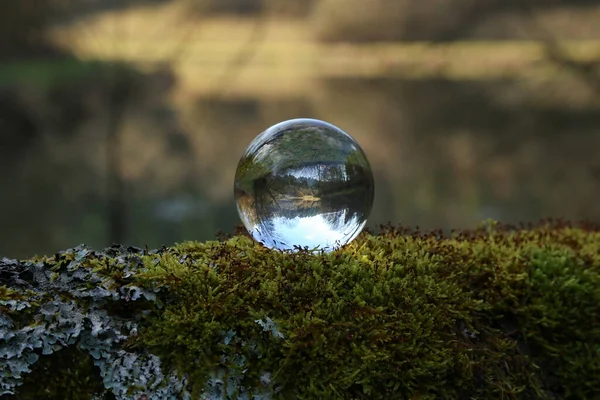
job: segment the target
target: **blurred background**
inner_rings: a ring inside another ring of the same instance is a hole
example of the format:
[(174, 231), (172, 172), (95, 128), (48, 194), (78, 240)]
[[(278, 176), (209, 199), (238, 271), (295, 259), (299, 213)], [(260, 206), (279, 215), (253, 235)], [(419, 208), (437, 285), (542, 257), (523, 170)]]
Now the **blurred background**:
[(52, 253), (84, 242), (98, 249), (116, 242), (153, 248), (179, 241), (214, 239), (217, 231), (232, 232), (239, 221), (233, 200), (233, 180), (238, 160), (251, 140), (264, 129), (287, 118), (304, 117), (323, 119), (346, 130), (360, 143), (373, 165), (377, 195), (369, 226), (388, 222), (425, 228), (470, 228), (489, 218), (511, 223), (549, 217), (600, 220), (600, 2), (586, 0), (7, 0), (0, 1), (0, 256), (21, 257)]

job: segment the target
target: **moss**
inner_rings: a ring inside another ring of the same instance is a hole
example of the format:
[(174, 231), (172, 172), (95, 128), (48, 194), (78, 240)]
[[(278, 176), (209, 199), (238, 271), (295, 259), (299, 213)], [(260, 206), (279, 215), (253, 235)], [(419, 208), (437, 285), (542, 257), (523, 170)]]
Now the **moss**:
[[(110, 360), (125, 360), (110, 371), (95, 358), (91, 369), (88, 354), (94, 353), (93, 346), (74, 341), (71, 345), (82, 351), (64, 354), (83, 363), (80, 369), (104, 382), (105, 391), (97, 395), (112, 393), (118, 398), (148, 393), (150, 398), (163, 398), (167, 386), (178, 397), (207, 398), (294, 398), (304, 399), (479, 398), (600, 398), (600, 230), (592, 225), (547, 221), (536, 226), (508, 227), (489, 222), (476, 230), (444, 235), (440, 232), (421, 233), (387, 226), (378, 235), (364, 234), (343, 249), (328, 254), (271, 251), (240, 235), (223, 242), (186, 242), (154, 252), (118, 247), (95, 253), (82, 247), (45, 260), (44, 268), (59, 274), (58, 282), (70, 282), (65, 276), (79, 270), (96, 273), (97, 279), (86, 291), (103, 284), (110, 296), (100, 298), (71, 296), (72, 289), (62, 291), (62, 295), (76, 300), (85, 316), (100, 299), (109, 319), (135, 322), (135, 334), (124, 334), (112, 343)], [(37, 305), (18, 311), (13, 306), (9, 319), (29, 309), (21, 324), (33, 318), (53, 291), (35, 289)], [(145, 387), (142, 371), (133, 380), (121, 376), (145, 369), (136, 365), (155, 365), (152, 375), (162, 374)], [(0, 299), (5, 303), (26, 291), (22, 286), (0, 285)], [(36, 371), (37, 362), (16, 393), (29, 393)], [(115, 376), (121, 377), (118, 391), (110, 383)], [(27, 266), (27, 262), (13, 264), (13, 270)], [(50, 381), (45, 386), (62, 390)]]

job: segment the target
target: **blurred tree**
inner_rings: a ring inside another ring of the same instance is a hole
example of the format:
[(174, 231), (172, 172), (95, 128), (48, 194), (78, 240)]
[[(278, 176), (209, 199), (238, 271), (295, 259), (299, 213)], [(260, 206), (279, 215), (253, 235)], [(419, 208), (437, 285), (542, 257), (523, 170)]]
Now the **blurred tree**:
[(539, 20), (540, 5), (532, 0), (511, 0), (523, 14), (528, 24), (528, 31), (532, 37), (536, 37), (545, 43), (545, 53), (548, 59), (585, 82), (596, 94), (595, 103), (600, 105), (600, 56), (590, 60), (581, 61), (573, 59), (561, 46), (560, 42), (561, 38), (551, 29)]
[(266, 13), (274, 15), (296, 17), (304, 17), (309, 14), (316, 0), (182, 0), (188, 3), (189, 7), (194, 11), (205, 14), (223, 14), (246, 15), (254, 15), (262, 13)]
[(15, 156), (21, 155), (21, 151), (30, 146), (39, 133), (39, 129), (30, 108), (22, 101), (17, 90), (10, 88), (1, 88), (0, 93), (0, 165), (4, 162), (13, 162)]
[(7, 1), (0, 1), (0, 60), (3, 60), (53, 54), (56, 50), (47, 41), (44, 35), (45, 30), (50, 19), (53, 13), (53, 5), (51, 1), (47, 0), (11, 0)]
[[(324, 41), (360, 42), (383, 41), (446, 41), (472, 39), (530, 39), (531, 32), (522, 32), (523, 21), (521, 17), (522, 5), (520, 0), (426, 0), (422, 1), (406, 0), (319, 0), (316, 4), (313, 15), (315, 29), (318, 37)], [(597, 1), (587, 0), (535, 0), (529, 2), (538, 9), (560, 9), (564, 15), (578, 7), (597, 7)], [(580, 28), (576, 20), (561, 27), (561, 32), (556, 32), (560, 36), (573, 36)], [(600, 35), (599, 24), (589, 27), (590, 34)], [(590, 19), (584, 15), (583, 20), (589, 23)], [(501, 19), (493, 23), (487, 23), (495, 19)]]
[(262, 11), (262, 0), (184, 0), (193, 11), (204, 14), (237, 14), (241, 15), (248, 14), (256, 14)]

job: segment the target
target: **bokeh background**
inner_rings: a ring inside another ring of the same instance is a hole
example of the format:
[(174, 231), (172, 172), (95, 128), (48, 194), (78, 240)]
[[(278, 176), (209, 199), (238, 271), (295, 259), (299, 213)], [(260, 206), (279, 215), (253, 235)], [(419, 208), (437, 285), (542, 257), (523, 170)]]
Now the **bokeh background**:
[(600, 220), (600, 3), (589, 0), (22, 0), (0, 1), (0, 256), (21, 257), (50, 253), (82, 243), (98, 248), (116, 242), (153, 248), (179, 241), (214, 239), (217, 231), (232, 232), (239, 222), (233, 199), (233, 178), (239, 158), (252, 138), (271, 125), (291, 117), (314, 117), (336, 124), (358, 140), (372, 163), (376, 182), (376, 200), (369, 226), (389, 222), (426, 228), (471, 228), (488, 217), (510, 223), (550, 217)]

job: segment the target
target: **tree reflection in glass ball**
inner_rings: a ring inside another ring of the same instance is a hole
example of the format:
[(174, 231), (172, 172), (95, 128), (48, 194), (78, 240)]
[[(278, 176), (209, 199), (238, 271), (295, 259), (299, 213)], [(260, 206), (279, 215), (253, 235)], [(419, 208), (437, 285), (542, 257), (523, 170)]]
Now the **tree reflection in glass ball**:
[(234, 192), (239, 215), (244, 225), (253, 238), (268, 247), (284, 250), (292, 250), (297, 247), (330, 251), (349, 243), (361, 232), (371, 211), (374, 197), (374, 181), (370, 165), (363, 151), (355, 140), (344, 131), (326, 122), (313, 119), (293, 119), (274, 125), (256, 137), (251, 143), (242, 157), (237, 167)]

